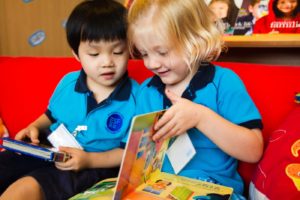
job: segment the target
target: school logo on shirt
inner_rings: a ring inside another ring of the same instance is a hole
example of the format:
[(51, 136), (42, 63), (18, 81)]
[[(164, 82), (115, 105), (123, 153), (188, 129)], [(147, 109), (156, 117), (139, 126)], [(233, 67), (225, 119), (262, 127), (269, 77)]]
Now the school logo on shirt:
[(123, 122), (123, 116), (119, 113), (111, 113), (108, 118), (106, 123), (106, 127), (110, 132), (115, 133), (121, 129)]

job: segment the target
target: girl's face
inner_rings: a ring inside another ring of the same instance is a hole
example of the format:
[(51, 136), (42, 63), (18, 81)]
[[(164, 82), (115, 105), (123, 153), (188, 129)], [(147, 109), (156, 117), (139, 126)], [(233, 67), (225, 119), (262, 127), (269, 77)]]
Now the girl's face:
[(101, 41), (97, 42), (81, 41), (79, 47), (78, 52), (78, 56), (74, 55), (81, 63), (82, 67), (85, 72), (87, 76), (87, 82), (89, 89), (103, 87), (114, 87), (119, 81), (126, 71), (127, 69), (127, 64), (129, 56), (129, 52), (125, 41), (114, 40), (116, 41)]
[[(135, 45), (140, 53), (144, 62), (145, 66), (155, 74), (159, 76), (164, 84), (168, 87), (179, 86), (183, 86), (187, 84), (190, 80), (190, 71), (188, 66), (185, 61), (186, 56), (181, 53), (172, 46), (172, 44), (168, 44), (167, 41), (163, 41), (157, 37), (157, 32), (151, 29), (150, 23), (145, 25), (144, 20), (140, 20), (136, 27), (138, 27), (133, 38)], [(140, 26), (143, 24), (145, 26)]]
[(278, 0), (277, 4), (277, 8), (286, 15), (291, 15), (294, 10), (297, 6), (297, 0)]

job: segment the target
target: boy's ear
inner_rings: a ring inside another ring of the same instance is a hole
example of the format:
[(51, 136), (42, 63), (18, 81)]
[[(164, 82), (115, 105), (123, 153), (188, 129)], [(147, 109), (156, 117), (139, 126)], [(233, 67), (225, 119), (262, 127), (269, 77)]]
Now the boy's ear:
[(76, 60), (80, 62), (80, 59), (76, 53), (72, 50), (72, 53)]

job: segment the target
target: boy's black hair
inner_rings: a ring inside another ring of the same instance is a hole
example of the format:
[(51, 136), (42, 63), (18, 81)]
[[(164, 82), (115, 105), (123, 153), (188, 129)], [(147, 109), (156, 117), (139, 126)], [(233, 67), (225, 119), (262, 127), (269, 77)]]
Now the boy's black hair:
[(78, 55), (78, 48), (81, 41), (98, 41), (102, 40), (106, 41), (121, 40), (126, 40), (127, 22), (126, 18), (127, 10), (122, 4), (113, 0), (86, 0), (76, 6), (69, 16), (66, 26), (67, 41), (74, 52)]
[[(277, 18), (281, 18), (284, 17), (284, 13), (277, 8), (278, 0), (274, 0), (272, 4), (272, 8), (274, 13)], [(300, 11), (300, 0), (295, 0), (297, 1), (297, 5), (295, 9), (294, 9), (292, 13), (292, 17), (295, 17)]]

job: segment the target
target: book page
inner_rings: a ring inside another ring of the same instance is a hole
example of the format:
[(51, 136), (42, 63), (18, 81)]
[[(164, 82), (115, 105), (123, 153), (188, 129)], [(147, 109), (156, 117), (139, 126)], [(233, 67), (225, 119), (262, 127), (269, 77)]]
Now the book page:
[(164, 199), (177, 200), (184, 200), (207, 199), (229, 199), (233, 191), (232, 188), (219, 185), (198, 180), (166, 173), (165, 173), (158, 170), (153, 173), (146, 183), (141, 184), (135, 191), (129, 194), (125, 198), (126, 200), (147, 199), (155, 199), (159, 200)]

